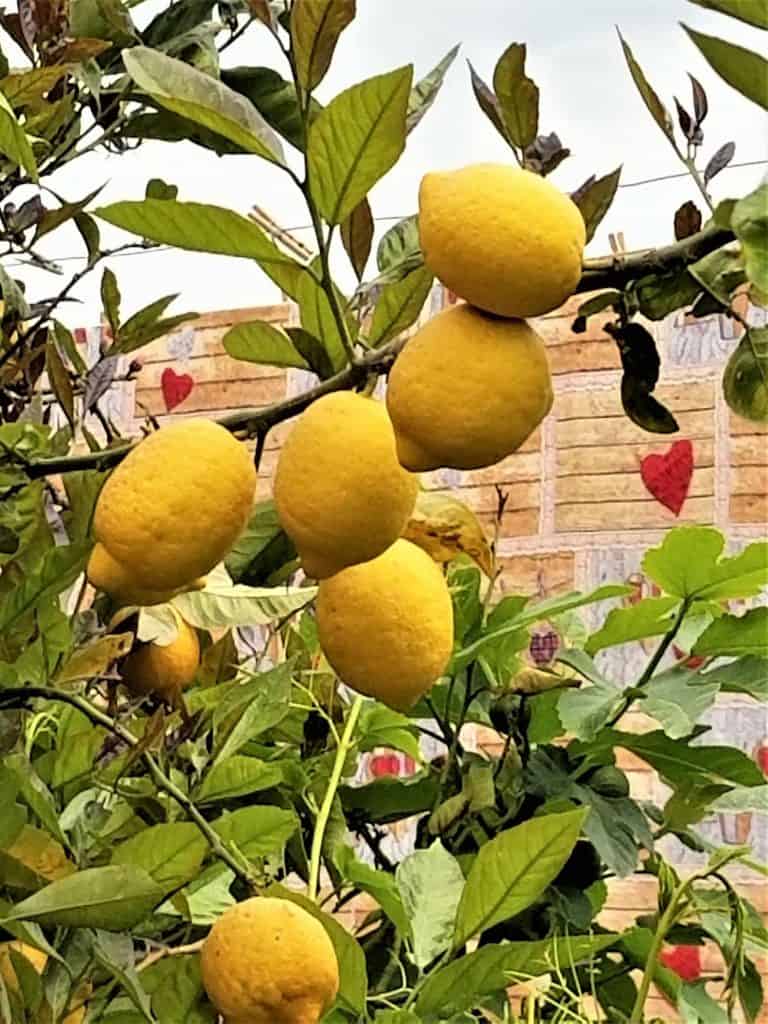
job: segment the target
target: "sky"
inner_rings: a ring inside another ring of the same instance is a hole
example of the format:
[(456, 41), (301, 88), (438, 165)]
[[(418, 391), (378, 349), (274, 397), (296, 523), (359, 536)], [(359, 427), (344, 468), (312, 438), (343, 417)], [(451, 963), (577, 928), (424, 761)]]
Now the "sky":
[[(672, 149), (644, 108), (627, 71), (616, 31), (618, 26), (669, 110), (675, 94), (691, 109), (689, 71), (703, 83), (710, 100), (701, 165), (727, 140), (737, 143), (734, 162), (768, 160), (766, 121), (760, 110), (721, 81), (705, 62), (679, 25), (680, 21), (759, 51), (763, 41), (759, 31), (683, 0), (397, 0), (358, 0), (358, 19), (342, 36), (332, 69), (317, 93), (322, 101), (363, 79), (413, 61), (418, 79), (458, 42), (462, 48), (437, 102), (413, 134), (398, 165), (374, 188), (371, 198), (379, 236), (395, 219), (416, 212), (419, 181), (425, 172), (481, 161), (511, 162), (512, 155), (476, 105), (470, 85), (466, 59), (490, 83), (495, 62), (508, 44), (522, 41), (528, 44), (528, 71), (541, 90), (541, 132), (556, 131), (573, 154), (551, 178), (564, 191), (574, 191), (590, 174), (603, 175), (622, 163), (624, 184), (683, 171)], [(228, 206), (244, 214), (256, 203), (308, 245), (312, 238), (302, 197), (285, 173), (254, 156), (219, 157), (191, 144), (146, 143), (137, 151), (116, 157), (94, 152), (60, 171), (49, 183), (69, 199), (78, 199), (103, 182), (102, 202), (142, 198), (147, 179), (160, 177), (179, 186), (179, 198)], [(180, 293), (171, 311), (203, 312), (264, 304), (279, 300), (279, 293), (255, 265), (246, 260), (169, 251), (114, 258), (110, 263), (120, 282), (125, 316), (163, 294)], [(608, 233), (622, 231), (630, 250), (671, 242), (674, 210), (697, 192), (688, 178), (623, 188), (589, 248), (589, 256), (609, 252)], [(257, 26), (225, 53), (227, 66), (268, 64), (285, 73), (284, 60), (266, 31)], [(61, 319), (74, 328), (99, 322), (99, 271), (84, 279), (75, 293), (79, 302), (62, 309)], [(766, 165), (727, 170), (712, 184), (716, 199), (744, 194), (763, 180)], [(26, 281), (30, 297), (37, 299), (57, 293), (65, 279), (17, 265), (12, 273)], [(45, 254), (53, 258), (76, 256), (83, 249), (77, 233), (64, 229), (52, 236)], [(151, 0), (133, 10), (140, 26), (161, 4)], [(103, 224), (104, 245), (127, 241), (127, 236)], [(350, 285), (348, 267), (340, 252), (334, 260), (342, 284)], [(69, 258), (61, 266), (70, 275), (82, 262)]]

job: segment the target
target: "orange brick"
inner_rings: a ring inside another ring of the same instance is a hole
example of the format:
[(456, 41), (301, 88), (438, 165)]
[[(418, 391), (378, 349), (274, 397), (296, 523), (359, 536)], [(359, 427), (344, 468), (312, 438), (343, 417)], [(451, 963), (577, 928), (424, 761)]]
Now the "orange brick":
[[(240, 409), (250, 406), (260, 407), (282, 400), (285, 396), (284, 382), (280, 377), (248, 381), (228, 381), (206, 382), (198, 384), (179, 407), (185, 412), (220, 412)], [(141, 415), (143, 411), (153, 414), (165, 413), (165, 405), (162, 393), (159, 389), (136, 389), (136, 405), (137, 415)]]
[(610, 340), (605, 342), (591, 341), (574, 341), (572, 343), (560, 345), (549, 349), (549, 356), (551, 370), (554, 376), (571, 373), (620, 369), (620, 359), (617, 348), (614, 342)]
[[(645, 435), (649, 440), (618, 445), (608, 445), (562, 448), (557, 452), (557, 474), (563, 477), (582, 474), (586, 471), (592, 474), (639, 473), (640, 463), (646, 455), (654, 453), (661, 454), (669, 450), (670, 440), (655, 442), (651, 441), (652, 435)], [(709, 438), (701, 438), (694, 443), (694, 454), (695, 464), (698, 470), (714, 466), (714, 442)]]
[(282, 369), (234, 359), (226, 354), (196, 357), (185, 361), (157, 361), (145, 365), (137, 378), (137, 387), (141, 389), (160, 387), (163, 372), (169, 367), (178, 373), (188, 373), (194, 379), (196, 386), (203, 382), (219, 382), (237, 380), (270, 379), (279, 379), (285, 382), (285, 373)]
[(735, 523), (768, 523), (768, 496), (764, 495), (738, 495), (732, 496), (730, 504), (730, 518)]
[(545, 554), (527, 555), (518, 555), (500, 558), (502, 569), (500, 584), (501, 592), (537, 595), (542, 590), (548, 594), (574, 589), (575, 555), (571, 552), (559, 551)]
[(743, 465), (732, 468), (731, 477), (731, 494), (736, 495), (762, 495), (768, 492), (768, 466), (759, 466)]
[[(649, 493), (638, 471), (627, 474), (591, 474), (589, 464), (585, 461), (581, 474), (559, 478), (557, 482), (556, 501), (560, 503), (577, 502), (610, 502), (620, 498), (626, 501), (647, 500)], [(714, 474), (711, 468), (695, 469), (689, 491), (689, 498), (712, 495), (714, 491)]]
[[(617, 417), (583, 418), (559, 421), (557, 425), (557, 448), (566, 448), (595, 445), (619, 445), (637, 443), (651, 443), (652, 436), (643, 431), (624, 416)], [(714, 426), (713, 414), (711, 410), (684, 411), (676, 415), (680, 428), (680, 436), (693, 440), (702, 437), (708, 438), (713, 436)]]
[(754, 435), (762, 441), (768, 433), (768, 424), (761, 424), (744, 419), (731, 412), (730, 421), (730, 430), (733, 435)]
[[(608, 389), (560, 392), (557, 397), (554, 408), (558, 420), (583, 419), (583, 418), (624, 416), (618, 382), (614, 388)], [(655, 393), (659, 400), (678, 411), (712, 409), (714, 402), (714, 385), (712, 381), (691, 381), (659, 386)]]
[(712, 521), (713, 511), (712, 497), (689, 498), (678, 518), (655, 500), (623, 502), (588, 502), (558, 505), (556, 509), (556, 529), (561, 532), (652, 529), (665, 528), (683, 522), (707, 523)]

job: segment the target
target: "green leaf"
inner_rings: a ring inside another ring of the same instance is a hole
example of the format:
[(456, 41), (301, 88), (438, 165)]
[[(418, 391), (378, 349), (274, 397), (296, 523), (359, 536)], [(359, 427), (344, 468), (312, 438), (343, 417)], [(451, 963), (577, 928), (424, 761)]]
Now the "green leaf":
[(768, 62), (760, 55), (752, 51), (718, 38), (701, 33), (683, 24), (683, 28), (713, 69), (733, 88), (765, 110), (768, 110)]
[(20, 796), (48, 832), (62, 845), (67, 845), (67, 840), (60, 826), (54, 797), (44, 782), (37, 773), (28, 759), (23, 754), (11, 754), (4, 757), (3, 763), (5, 768), (12, 772)]
[(723, 376), (723, 393), (729, 407), (738, 415), (752, 422), (761, 423), (768, 423), (768, 328), (750, 328), (741, 339), (737, 347), (728, 360)]
[(670, 597), (647, 598), (627, 607), (612, 610), (606, 618), (602, 627), (589, 637), (585, 645), (585, 650), (590, 656), (605, 648), (665, 633), (670, 629), (673, 619), (672, 613), (680, 604), (679, 597)]
[(233, 142), (245, 152), (252, 153), (278, 164), (283, 164), (282, 146), (275, 134), (253, 105), (240, 95), (209, 76), (176, 59), (146, 47), (141, 46), (122, 51), (126, 70), (139, 87), (161, 106)]
[[(586, 228), (586, 238), (587, 242), (591, 241), (598, 227), (611, 207), (617, 191), (622, 171), (622, 166), (618, 166), (613, 172), (598, 179), (591, 178), (571, 197), (582, 213)], [(585, 315), (602, 310), (605, 306), (601, 305), (596, 309), (584, 312), (582, 307), (579, 311), (579, 315)]]
[(569, 967), (589, 960), (598, 953), (614, 944), (618, 937), (614, 935), (578, 936), (563, 938), (553, 938), (529, 942), (511, 942), (487, 945), (429, 974), (421, 987), (416, 1004), (417, 1012), (426, 1016), (438, 1015), (442, 1018), (472, 1009), (482, 997), (507, 990), (513, 982), (514, 976), (519, 975), (527, 980), (548, 973), (556, 973)]
[[(731, 214), (731, 227), (741, 243), (747, 276), (763, 296), (768, 298), (768, 241), (766, 237), (768, 230), (768, 184), (764, 184), (736, 203)], [(768, 62), (765, 73), (768, 80)]]
[(356, 0), (295, 0), (291, 10), (290, 28), (293, 54), (298, 79), (304, 90), (311, 91), (321, 82), (329, 68), (339, 38), (344, 29), (353, 21), (356, 11)]
[(446, 851), (438, 839), (428, 849), (413, 851), (397, 867), (395, 878), (410, 925), (413, 953), (416, 964), (422, 970), (451, 946), (457, 912), (465, 885), (464, 875), (456, 859)]
[(586, 595), (579, 592), (572, 592), (527, 606), (523, 611), (506, 621), (496, 629), (492, 629), (454, 655), (453, 663), (456, 668), (463, 667), (475, 659), (487, 646), (495, 644), (498, 640), (507, 634), (516, 632), (536, 622), (545, 621), (569, 611), (616, 597), (622, 597), (631, 593), (631, 588), (623, 585), (605, 585)]
[(255, 506), (247, 525), (226, 557), (226, 568), (233, 580), (255, 586), (264, 583), (269, 576), (297, 557), (295, 548), (281, 526), (273, 499), (266, 499)]
[(458, 948), (471, 938), (494, 924), (511, 917), (530, 906), (557, 876), (573, 850), (587, 815), (584, 810), (534, 818), (504, 832), (482, 846), (473, 864), (458, 909), (453, 948)]
[(265, 805), (245, 807), (231, 812), (227, 811), (213, 822), (213, 828), (226, 843), (231, 844), (250, 860), (272, 856), (281, 855), (287, 843), (299, 828), (299, 822), (294, 811), (272, 806)]
[(0, 604), (0, 636), (24, 615), (39, 607), (46, 601), (57, 596), (69, 587), (83, 571), (91, 546), (90, 542), (80, 542), (66, 546), (56, 547), (46, 552), (39, 570), (14, 589)]
[(622, 692), (610, 683), (599, 683), (563, 692), (557, 705), (557, 714), (564, 730), (574, 735), (578, 740), (591, 741), (611, 719), (622, 705)]
[(364, 813), (373, 824), (385, 824), (432, 810), (439, 795), (439, 779), (424, 770), (407, 779), (382, 778), (363, 786), (341, 786), (339, 792), (345, 811)]
[(411, 326), (418, 318), (431, 291), (434, 276), (425, 266), (414, 271), (398, 282), (385, 286), (376, 305), (368, 339), (370, 346), (377, 347), (392, 339)]
[[(286, 80), (271, 67), (245, 67), (221, 70), (221, 80), (226, 86), (247, 98), (259, 112), (267, 123), (287, 141), (299, 150), (304, 151), (306, 144), (301, 109), (294, 84)], [(314, 118), (321, 108), (313, 99), (310, 104), (310, 119)]]
[(257, 737), (280, 722), (288, 711), (293, 673), (293, 663), (285, 660), (270, 670), (253, 676), (249, 682), (229, 687), (222, 698), (218, 700), (214, 713), (213, 720), (217, 761), (239, 751), (245, 742)]
[(617, 747), (621, 747), (635, 754), (654, 768), (664, 780), (674, 787), (683, 787), (695, 781), (698, 785), (760, 785), (765, 781), (762, 773), (753, 760), (739, 750), (725, 746), (690, 745), (682, 741), (670, 739), (661, 730), (638, 735), (606, 729), (588, 750), (596, 752), (612, 750)]
[(768, 11), (763, 0), (689, 0), (698, 6), (719, 12), (735, 18), (759, 28), (768, 29)]
[(297, 350), (307, 363), (312, 371), (322, 380), (326, 380), (335, 374), (335, 369), (325, 348), (318, 338), (302, 327), (287, 327), (286, 332)]
[(723, 693), (744, 693), (759, 701), (768, 701), (768, 659), (751, 656), (747, 656), (714, 668), (705, 673), (700, 677), (706, 681), (711, 679), (717, 683)]
[(118, 984), (138, 1012), (141, 1020), (155, 1024), (155, 1018), (152, 1014), (150, 998), (143, 986), (133, 962), (133, 942), (129, 936), (109, 933), (105, 931), (97, 931), (94, 935), (90, 951), (97, 965), (107, 974), (109, 978)]
[(576, 786), (574, 795), (590, 808), (590, 812), (584, 825), (584, 834), (597, 850), (601, 860), (617, 877), (630, 877), (637, 868), (639, 850), (642, 845), (652, 850), (653, 842), (646, 818), (636, 803), (628, 797), (610, 798), (602, 796), (587, 786)]
[(115, 336), (119, 335), (120, 321), (120, 311), (121, 297), (116, 277), (113, 271), (109, 268), (104, 268), (101, 280), (101, 298), (104, 314)]
[(114, 865), (83, 870), (54, 882), (14, 906), (8, 919), (34, 921), (44, 926), (101, 928), (113, 931), (130, 929), (139, 924), (163, 897), (163, 890), (144, 869), (126, 865)]
[(154, 199), (145, 199), (140, 201), (125, 201), (97, 209), (95, 213), (99, 218), (125, 230), (156, 242), (187, 250), (240, 257), (254, 260), (271, 279), (291, 297), (295, 298), (300, 280), (308, 274), (307, 270), (276, 246), (254, 222), (232, 211), (213, 205)]
[(195, 795), (197, 802), (204, 804), (244, 797), (253, 793), (273, 788), (283, 781), (283, 770), (279, 764), (263, 761), (257, 758), (243, 755), (234, 755), (210, 768)]
[[(199, 954), (169, 956), (160, 960), (140, 972), (142, 986), (150, 996), (156, 1019), (164, 1024), (214, 1024), (216, 1016), (205, 995), (202, 981)], [(121, 1024), (108, 1014), (104, 1018), (105, 1024)]]
[(712, 622), (695, 644), (692, 653), (698, 656), (725, 656), (740, 657), (746, 655), (764, 657), (768, 656), (768, 607), (763, 606), (751, 610), (742, 616), (726, 615)]
[(271, 588), (259, 588), (233, 583), (219, 574), (210, 573), (205, 590), (185, 593), (173, 598), (172, 603), (186, 621), (194, 627), (207, 630), (248, 625), (263, 625), (280, 619), (308, 605), (316, 596), (316, 588), (291, 587)]
[(704, 980), (693, 983), (684, 982), (680, 987), (677, 1002), (677, 1008), (684, 1024), (728, 1024), (731, 1019), (723, 1007), (710, 996), (706, 989)]
[(712, 810), (717, 812), (734, 813), (748, 812), (768, 815), (768, 784), (758, 786), (738, 787), (718, 797), (712, 805)]
[(385, 871), (375, 869), (359, 860), (352, 848), (343, 844), (334, 849), (334, 862), (345, 880), (357, 888), (373, 897), (387, 916), (396, 927), (400, 936), (405, 937), (411, 934), (411, 925), (394, 877)]
[(297, 296), (300, 312), (302, 326), (308, 334), (318, 339), (327, 354), (334, 372), (338, 371), (346, 365), (347, 359), (346, 352), (327, 292), (317, 282), (314, 278), (307, 274), (300, 280)]
[(358, 729), (358, 746), (361, 751), (370, 751), (377, 747), (384, 747), (402, 751), (418, 762), (421, 758), (418, 734), (412, 719), (377, 702), (367, 702), (364, 706), (360, 717)]
[(680, 669), (675, 668), (651, 680), (645, 691), (645, 697), (641, 706), (643, 712), (656, 720), (661, 726), (666, 735), (673, 739), (680, 739), (691, 734), (697, 722), (714, 704), (720, 688), (718, 682), (705, 682), (702, 678)]
[(371, 208), (367, 199), (363, 199), (341, 225), (341, 236), (344, 247), (359, 281), (363, 278), (371, 250), (375, 227)]
[(281, 367), (296, 367), (307, 370), (308, 365), (296, 349), (289, 336), (266, 321), (239, 324), (227, 331), (223, 339), (223, 346), (230, 356), (236, 359), (257, 363)]
[(635, 59), (630, 47), (619, 32), (619, 36), (626, 61), (636, 87), (646, 107), (654, 120), (673, 146), (677, 150), (672, 119), (655, 91), (648, 81), (642, 69)]
[(507, 133), (513, 144), (522, 150), (533, 143), (537, 135), (539, 119), (539, 90), (535, 83), (525, 73), (525, 64), (527, 52), (526, 45), (514, 43), (509, 46), (499, 60), (495, 68), (493, 85)]
[(418, 215), (414, 214), (398, 222), (382, 236), (377, 249), (377, 261), (378, 269), (383, 273), (405, 263), (421, 257), (418, 221)]
[(724, 306), (729, 307), (734, 291), (746, 281), (743, 253), (726, 248), (722, 248), (706, 255), (687, 268), (690, 275), (703, 286), (706, 292)]
[(660, 546), (649, 550), (643, 560), (641, 571), (668, 593), (687, 598), (707, 599), (713, 601), (757, 596), (768, 581), (768, 542), (758, 542), (748, 545), (741, 554), (731, 557), (721, 558), (725, 543), (723, 535), (712, 527), (691, 526), (677, 528), (668, 532)]
[(150, 826), (116, 846), (112, 852), (111, 863), (144, 869), (164, 891), (175, 889), (194, 878), (199, 872), (208, 850), (208, 842), (196, 825), (190, 822), (175, 822)]
[(460, 43), (450, 50), (436, 66), (422, 79), (413, 86), (409, 97), (406, 122), (407, 131), (409, 134), (416, 128), (435, 101), (442, 87), (445, 77), (455, 60), (460, 48)]
[(468, 61), (473, 91), (480, 108), (507, 144), (512, 144), (503, 118), (500, 102), (498, 98), (475, 70), (472, 64)]
[(0, 91), (0, 151), (12, 161), (27, 172), (35, 183), (39, 180), (36, 162), (32, 149), (29, 138), (17, 118), (10, 103), (4, 94)]
[(395, 163), (404, 149), (406, 133), (406, 114), (413, 73), (412, 67), (408, 66), (387, 74), (373, 77), (342, 92), (320, 113), (310, 129), (308, 152), (308, 166), (311, 192), (320, 212), (330, 225), (340, 224), (347, 218), (375, 184)]
[(358, 1016), (364, 1012), (368, 988), (365, 958), (362, 948), (348, 932), (334, 919), (321, 911), (315, 902), (302, 895), (279, 885), (271, 885), (265, 895), (287, 899), (302, 907), (320, 922), (325, 929), (334, 946), (339, 967), (340, 983), (338, 999), (342, 1006)]
[(55, 342), (49, 339), (46, 345), (46, 368), (52, 388), (71, 428), (74, 429), (75, 422), (74, 394), (71, 379), (59, 353)]

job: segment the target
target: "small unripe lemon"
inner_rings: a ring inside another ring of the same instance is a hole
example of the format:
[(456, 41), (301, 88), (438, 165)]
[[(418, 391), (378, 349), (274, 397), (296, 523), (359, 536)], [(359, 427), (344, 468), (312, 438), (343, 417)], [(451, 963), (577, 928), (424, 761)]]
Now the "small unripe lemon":
[(122, 605), (133, 605), (145, 607), (167, 602), (176, 592), (172, 590), (159, 591), (137, 585), (126, 568), (114, 559), (103, 545), (97, 542), (92, 551), (87, 567), (86, 573), (89, 580), (94, 587), (107, 593), (117, 602)]
[(286, 900), (267, 897), (255, 897), (237, 904), (225, 911), (213, 926), (200, 951), (203, 983), (209, 998), (228, 1024), (317, 1024), (335, 1000), (339, 985), (338, 963), (332, 943), (321, 923), (301, 907)]
[(419, 232), (426, 264), (449, 289), (479, 308), (501, 316), (522, 318), (541, 315), (559, 307), (574, 291), (580, 278), (586, 236), (585, 223), (577, 206), (544, 177), (504, 164), (474, 164), (452, 172), (426, 174), (420, 188)]
[(553, 397), (549, 367), (544, 343), (525, 321), (497, 319), (466, 305), (451, 307), (426, 323), (408, 343), (398, 357), (388, 379), (387, 406), (395, 428), (399, 459), (408, 470), (423, 471), (444, 467), (468, 470), (492, 465), (518, 449), (551, 410)]
[(139, 443), (109, 477), (99, 496), (94, 516), (94, 534), (134, 586), (163, 592), (185, 587), (215, 566), (227, 553), (249, 518), (256, 486), (256, 474), (248, 449), (221, 426), (206, 419), (183, 421), (160, 429)]
[(453, 611), (451, 597), (440, 569), (422, 549), (405, 540), (398, 540), (380, 556), (364, 564), (353, 566), (320, 583), (316, 607), (319, 639), (324, 654), (343, 682), (358, 692), (377, 699), (396, 710), (405, 710), (413, 706), (444, 672), (453, 650)]
[(392, 426), (383, 403), (349, 392), (335, 392), (316, 401), (302, 414), (282, 448), (274, 481), (274, 496), (280, 521), (298, 549), (306, 574), (320, 580), (348, 566), (368, 561), (380, 554), (401, 535), (413, 509), (418, 489), (418, 480), (403, 469), (398, 460)]
[(182, 690), (193, 682), (199, 665), (200, 655), (199, 641), (195, 630), (184, 621), (180, 619), (178, 634), (170, 644), (164, 645), (152, 642), (140, 646), (130, 653), (122, 664), (121, 673), (124, 684), (136, 695), (154, 694), (172, 702)]

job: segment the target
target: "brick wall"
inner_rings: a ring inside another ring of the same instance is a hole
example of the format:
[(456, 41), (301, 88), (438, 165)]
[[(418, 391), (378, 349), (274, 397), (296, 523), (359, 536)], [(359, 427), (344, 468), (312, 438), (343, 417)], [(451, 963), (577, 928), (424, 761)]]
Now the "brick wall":
[[(724, 531), (734, 549), (764, 534), (768, 510), (768, 438), (765, 430), (730, 414), (722, 398), (720, 382), (724, 361), (735, 343), (734, 325), (723, 317), (694, 322), (679, 313), (651, 327), (662, 355), (663, 376), (656, 395), (677, 417), (681, 432), (672, 439), (649, 435), (632, 424), (623, 414), (619, 396), (620, 366), (615, 342), (602, 329), (602, 316), (591, 317), (586, 333), (575, 335), (570, 328), (579, 302), (573, 299), (565, 308), (537, 321), (549, 350), (556, 396), (552, 414), (520, 450), (495, 467), (472, 472), (441, 470), (424, 476), (424, 486), (458, 495), (487, 525), (493, 521), (497, 504), (496, 484), (509, 495), (501, 530), (502, 590), (538, 594), (590, 588), (608, 580), (637, 579), (642, 552), (678, 522), (714, 523)], [(306, 388), (312, 381), (311, 374), (260, 367), (233, 360), (224, 351), (220, 339), (231, 324), (257, 319), (285, 325), (297, 323), (295, 308), (286, 304), (211, 314), (142, 350), (143, 367), (134, 384), (128, 384), (116, 404), (127, 431), (147, 414), (166, 419), (161, 382), (163, 370), (189, 374), (194, 382), (190, 396), (173, 411), (174, 418), (269, 404)], [(692, 441), (695, 465), (688, 498), (678, 518), (649, 495), (639, 474), (640, 462), (646, 455), (665, 452), (677, 437)], [(714, 736), (752, 752), (767, 734), (765, 709), (736, 700), (721, 702), (710, 718)], [(640, 877), (612, 884), (602, 921), (616, 928), (654, 904), (654, 883)], [(647, 655), (639, 644), (603, 654), (603, 668), (610, 677), (629, 683)], [(619, 762), (629, 774), (633, 793), (640, 799), (663, 799), (658, 783), (639, 759), (619, 751)], [(270, 433), (261, 466), (260, 498), (267, 495), (279, 448), (291, 424), (283, 424)], [(740, 883), (761, 912), (768, 911), (766, 887), (745, 874)], [(749, 828), (759, 857), (768, 854), (765, 820), (756, 817)], [(665, 851), (684, 870), (696, 862), (680, 847)], [(728, 823), (721, 820), (708, 826), (710, 839), (727, 841)], [(439, 288), (428, 305), (431, 312), (447, 301)], [(481, 746), (494, 746), (495, 736), (480, 733), (476, 738)], [(594, 629), (601, 609), (587, 612), (587, 625)], [(364, 917), (363, 905), (350, 911), (350, 920)], [(660, 1005), (655, 1012), (669, 1020), (669, 1008)]]

